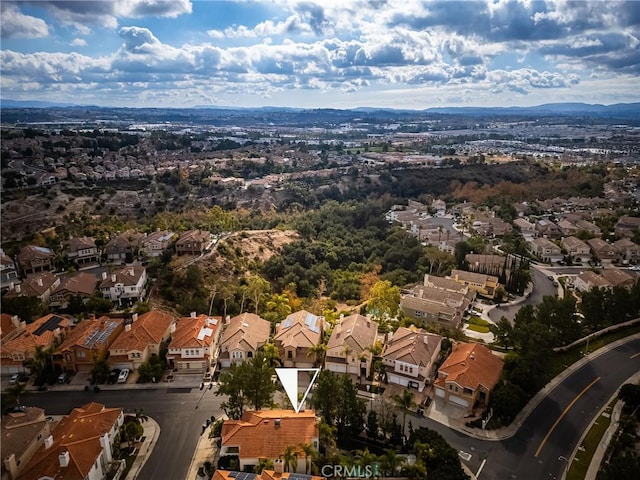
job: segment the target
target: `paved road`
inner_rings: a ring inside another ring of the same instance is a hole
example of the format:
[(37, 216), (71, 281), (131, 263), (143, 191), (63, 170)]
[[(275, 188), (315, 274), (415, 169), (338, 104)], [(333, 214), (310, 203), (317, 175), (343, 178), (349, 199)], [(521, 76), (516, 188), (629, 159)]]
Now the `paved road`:
[(531, 295), (524, 301), (516, 305), (505, 305), (497, 307), (489, 311), (489, 317), (493, 322), (497, 322), (503, 316), (512, 321), (513, 321), (517, 312), (525, 305), (537, 305), (541, 303), (544, 296), (552, 295), (557, 295), (557, 288), (553, 285), (552, 281), (547, 278), (546, 274), (532, 266), (531, 271), (533, 283), (533, 289)]
[[(479, 440), (450, 429), (428, 418), (409, 416), (414, 426), (426, 426), (439, 432), (455, 448), (471, 454), (471, 459), (466, 463), (475, 473), (486, 458), (480, 479), (559, 479), (567, 463), (561, 458), (569, 458), (581, 436), (591, 420), (625, 380), (640, 370), (640, 337), (597, 357), (572, 373), (543, 400), (525, 421), (519, 431), (509, 439), (501, 441)], [(74, 407), (93, 400), (115, 407), (124, 407), (127, 412), (139, 407), (157, 420), (161, 428), (159, 440), (149, 460), (141, 472), (140, 480), (149, 480), (161, 478), (183, 479), (186, 475), (203, 423), (212, 415), (219, 416), (221, 399), (211, 391), (186, 388), (154, 390), (125, 390), (103, 391), (99, 393), (76, 391), (52, 391), (24, 396), (23, 404), (44, 407), (48, 414), (66, 414)]]
[(217, 417), (221, 414), (220, 404), (224, 399), (214, 395), (214, 391), (185, 388), (169, 388), (158, 390), (104, 390), (99, 393), (78, 391), (54, 391), (30, 394), (23, 397), (24, 405), (43, 407), (48, 414), (55, 415), (68, 414), (73, 408), (91, 401), (97, 401), (111, 407), (123, 407), (127, 413), (137, 408), (141, 408), (159, 423), (161, 431), (158, 441), (149, 459), (141, 471), (138, 479), (143, 480), (174, 479), (184, 479), (187, 475), (203, 424), (212, 415)]

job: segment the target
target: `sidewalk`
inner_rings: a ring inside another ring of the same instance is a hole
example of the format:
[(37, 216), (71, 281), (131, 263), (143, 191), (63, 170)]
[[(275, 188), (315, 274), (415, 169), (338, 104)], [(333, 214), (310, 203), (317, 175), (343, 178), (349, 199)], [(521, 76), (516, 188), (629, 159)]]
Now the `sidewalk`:
[(146, 438), (140, 446), (137, 456), (132, 465), (132, 466), (124, 480), (135, 480), (151, 454), (157, 442), (160, 432), (160, 427), (156, 421), (149, 416), (146, 421), (142, 422), (144, 430), (143, 436)]
[(464, 423), (451, 417), (438, 405), (436, 400), (432, 401), (431, 404), (425, 413), (431, 419), (468, 436), (474, 437), (479, 439), (499, 441), (507, 439), (515, 435), (529, 415), (547, 395), (549, 395), (553, 389), (570, 375), (591, 360), (622, 344), (632, 340), (640, 338), (640, 333), (616, 341), (602, 348), (597, 350), (582, 358), (569, 367), (544, 386), (526, 405), (509, 426), (494, 430), (485, 430), (467, 427)]
[(192, 458), (189, 470), (185, 480), (196, 480), (198, 468), (207, 460), (213, 463), (218, 449), (215, 442), (215, 438), (209, 438), (209, 436), (213, 423), (210, 427), (206, 428), (200, 437)]

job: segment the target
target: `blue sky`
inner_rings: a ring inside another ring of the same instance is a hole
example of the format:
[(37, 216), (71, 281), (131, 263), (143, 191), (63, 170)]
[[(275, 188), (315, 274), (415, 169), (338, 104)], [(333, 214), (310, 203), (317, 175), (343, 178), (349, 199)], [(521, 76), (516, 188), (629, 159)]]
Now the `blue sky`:
[(251, 107), (266, 106), (349, 108), (361, 106), (423, 109), (440, 106), (491, 106), (534, 105), (553, 102), (619, 103), (640, 101), (640, 2), (551, 0), (421, 1), (416, 0), (234, 1), (147, 0), (82, 1), (2, 1), (1, 5), (1, 94), (3, 99), (52, 101), (110, 106), (187, 107), (198, 105)]

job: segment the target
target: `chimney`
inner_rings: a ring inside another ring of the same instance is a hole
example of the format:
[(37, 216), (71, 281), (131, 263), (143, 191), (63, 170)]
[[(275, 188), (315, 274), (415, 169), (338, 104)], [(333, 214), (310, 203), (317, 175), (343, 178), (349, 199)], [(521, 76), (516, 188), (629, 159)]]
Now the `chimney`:
[(107, 463), (113, 462), (113, 458), (111, 448), (111, 444), (109, 440), (109, 436), (108, 432), (106, 432), (101, 436), (100, 437), (100, 444), (104, 452), (104, 456)]
[(37, 280), (37, 285), (41, 287), (43, 286), (43, 281), (41, 277), (40, 276)]
[(425, 345), (428, 345), (429, 341), (428, 343), (428, 335), (423, 335), (423, 341)]
[(16, 293), (20, 293), (21, 291), (21, 286), (22, 285), (19, 284), (15, 285), (15, 289)]
[(45, 438), (44, 443), (45, 449), (50, 449), (53, 444), (53, 437), (54, 436), (50, 435), (49, 436)]
[(16, 315), (15, 315), (11, 317), (11, 319), (12, 325), (17, 328), (19, 328), (21, 323), (20, 318)]
[(59, 462), (61, 467), (65, 468), (69, 465), (70, 461), (70, 455), (67, 449), (65, 451), (59, 454), (58, 459), (59, 457)]
[(174, 322), (172, 322), (170, 326), (170, 332), (171, 334), (175, 333), (176, 329), (176, 323)]
[(134, 275), (135, 277), (135, 272), (133, 268), (130, 268), (128, 272), (129, 272), (129, 275), (133, 277)]
[(283, 474), (284, 470), (283, 460), (279, 458), (274, 460), (274, 472), (277, 474)]
[(4, 465), (9, 474), (9, 480), (15, 480), (18, 475), (18, 471), (16, 459), (14, 453), (11, 454), (4, 458)]
[(15, 286), (14, 282), (11, 282), (9, 286), (9, 290), (13, 290), (15, 287)]
[(108, 275), (107, 272), (102, 272), (102, 276), (101, 274), (102, 280), (106, 280)]
[(127, 332), (131, 331), (131, 324), (129, 323), (128, 322), (125, 326), (125, 332)]
[(132, 316), (132, 322), (133, 322), (137, 321), (138, 317), (138, 314), (137, 313), (133, 313)]
[(190, 318), (196, 318), (197, 316), (196, 312), (194, 311), (193, 310), (190, 314)]
[(111, 277), (111, 282), (115, 283), (116, 281), (116, 274), (112, 274)]

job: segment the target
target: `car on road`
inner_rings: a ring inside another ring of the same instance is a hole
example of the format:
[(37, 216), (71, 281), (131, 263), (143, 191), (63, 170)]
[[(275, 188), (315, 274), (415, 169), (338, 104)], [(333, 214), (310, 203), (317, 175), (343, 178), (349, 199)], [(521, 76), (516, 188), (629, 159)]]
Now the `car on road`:
[(126, 383), (129, 374), (129, 370), (130, 369), (126, 368), (122, 370), (118, 376), (117, 383)]
[(12, 385), (18, 383), (18, 379), (22, 376), (21, 375), (20, 373), (17, 373), (11, 376), (9, 383)]
[(206, 371), (208, 372), (205, 372), (203, 379), (206, 382), (211, 381), (212, 377), (211, 371)]
[(547, 278), (552, 281), (554, 280), (554, 277), (552, 275), (548, 275)]
[(69, 372), (62, 372), (58, 377), (57, 381), (62, 384), (67, 383), (69, 383), (71, 379), (71, 373)]
[(107, 379), (107, 383), (110, 384), (115, 384), (118, 380), (121, 370), (116, 368), (117, 369), (112, 369)]

